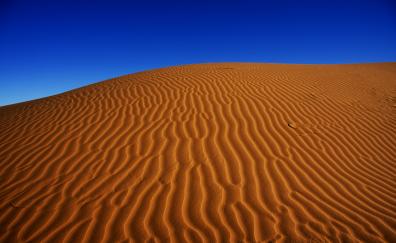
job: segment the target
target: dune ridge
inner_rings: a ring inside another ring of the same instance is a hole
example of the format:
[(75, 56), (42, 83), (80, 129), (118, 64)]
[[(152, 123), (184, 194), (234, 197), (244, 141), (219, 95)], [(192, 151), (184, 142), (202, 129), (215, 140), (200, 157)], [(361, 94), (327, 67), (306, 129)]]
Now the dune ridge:
[(396, 242), (396, 63), (336, 65), (303, 65), (236, 63), (188, 65), (159, 69), (123, 76), (50, 97), (8, 106), (0, 107), (0, 242), (263, 242)]

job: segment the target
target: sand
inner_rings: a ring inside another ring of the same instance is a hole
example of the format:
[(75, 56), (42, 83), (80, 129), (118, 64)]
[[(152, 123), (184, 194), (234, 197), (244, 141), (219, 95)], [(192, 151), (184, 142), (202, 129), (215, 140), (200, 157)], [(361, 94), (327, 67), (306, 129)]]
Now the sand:
[(396, 63), (337, 65), (295, 65), (240, 63), (224, 63), (179, 66), (160, 69), (123, 76), (46, 98), (0, 107), (0, 242), (265, 242), (269, 241), (290, 242), (396, 242)]

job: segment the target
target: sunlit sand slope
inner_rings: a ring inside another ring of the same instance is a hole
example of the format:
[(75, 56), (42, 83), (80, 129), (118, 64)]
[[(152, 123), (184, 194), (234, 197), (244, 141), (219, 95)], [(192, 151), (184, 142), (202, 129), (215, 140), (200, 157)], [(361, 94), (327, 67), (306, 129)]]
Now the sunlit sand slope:
[(330, 241), (396, 242), (396, 63), (345, 65), (300, 65), (223, 63), (173, 67), (127, 75), (50, 97), (0, 108), (0, 242), (9, 242), (261, 242), (272, 241), (289, 242)]

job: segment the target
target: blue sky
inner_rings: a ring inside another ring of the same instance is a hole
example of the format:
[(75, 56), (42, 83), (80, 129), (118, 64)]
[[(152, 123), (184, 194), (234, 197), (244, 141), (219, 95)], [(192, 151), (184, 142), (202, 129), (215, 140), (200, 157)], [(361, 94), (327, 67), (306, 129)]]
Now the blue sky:
[(193, 63), (220, 62), (265, 62), (288, 63), (348, 63), (396, 61), (396, 0), (343, 0), (294, 1), (286, 0), (251, 1), (247, 0), (211, 1), (202, 0), (188, 1), (120, 1), (116, 0), (106, 1), (75, 0), (37, 1), (0, 0), (0, 105), (9, 104), (51, 95), (116, 76), (154, 68)]

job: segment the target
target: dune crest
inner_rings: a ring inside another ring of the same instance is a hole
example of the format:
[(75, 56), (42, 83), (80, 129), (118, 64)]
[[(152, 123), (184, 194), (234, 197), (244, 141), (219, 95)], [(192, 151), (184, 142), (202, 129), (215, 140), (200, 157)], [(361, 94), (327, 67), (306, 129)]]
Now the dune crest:
[(266, 242), (270, 241), (289, 242), (356, 242), (396, 242), (396, 63), (337, 65), (295, 65), (239, 63), (225, 63), (178, 66), (123, 76), (54, 96), (0, 108), (0, 242)]

